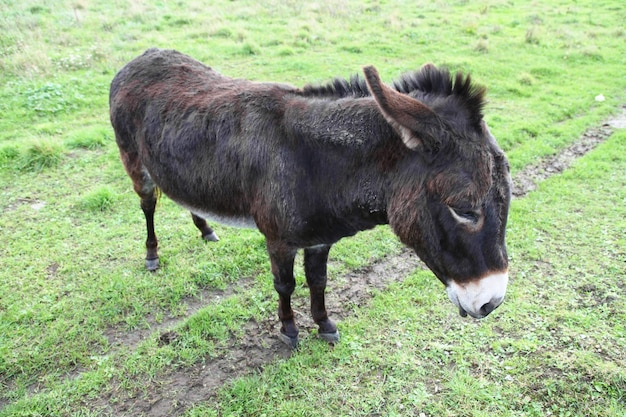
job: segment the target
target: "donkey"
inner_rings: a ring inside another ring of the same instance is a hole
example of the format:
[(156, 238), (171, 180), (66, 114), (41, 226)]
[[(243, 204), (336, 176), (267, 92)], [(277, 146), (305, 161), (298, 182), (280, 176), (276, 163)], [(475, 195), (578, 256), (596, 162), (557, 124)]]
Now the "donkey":
[(339, 239), (382, 224), (389, 224), (399, 239), (413, 250), (445, 286), (449, 297), (461, 314), (483, 319), (503, 302), (508, 282), (508, 262), (504, 238), (511, 195), (511, 181), (508, 161), (483, 120), (484, 88), (473, 84), (469, 75), (452, 74), (431, 64), (401, 77), (390, 86), (383, 84), (375, 67), (364, 67), (364, 78), (336, 79), (326, 85), (297, 88), (285, 84), (256, 82), (229, 78), (178, 51), (150, 49), (123, 67), (112, 81), (110, 92), (110, 116), (122, 162), (139, 196), (147, 225), (146, 268), (153, 271), (159, 267), (153, 217), (159, 190), (192, 213), (192, 220), (206, 241), (219, 240), (206, 219), (233, 225), (256, 227), (264, 235), (279, 302), (280, 338), (292, 347), (299, 341), (290, 300), (295, 287), (293, 269), (296, 250), (303, 249), (306, 280), (310, 291), (311, 315), (319, 327), (318, 336), (332, 343), (339, 341), (338, 329), (326, 312), (325, 295), (329, 249)]

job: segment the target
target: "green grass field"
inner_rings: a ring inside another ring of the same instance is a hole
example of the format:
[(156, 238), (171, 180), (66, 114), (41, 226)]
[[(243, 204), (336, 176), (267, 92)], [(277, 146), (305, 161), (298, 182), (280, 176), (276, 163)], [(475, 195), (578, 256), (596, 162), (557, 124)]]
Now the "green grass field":
[[(276, 299), (262, 235), (255, 231), (215, 226), (220, 243), (203, 244), (188, 213), (163, 197), (155, 215), (162, 267), (155, 274), (143, 270), (145, 220), (119, 159), (108, 117), (108, 88), (116, 71), (148, 47), (176, 48), (231, 76), (304, 85), (352, 75), (368, 63), (376, 66), (387, 81), (429, 62), (472, 73), (474, 80), (489, 87), (486, 120), (511, 161), (514, 176), (544, 157), (558, 153), (622, 107), (626, 98), (626, 9), (620, 0), (568, 2), (480, 1), (425, 2), (332, 0), (325, 2), (276, 1), (185, 2), (1, 0), (0, 13), (0, 416), (94, 416), (98, 415), (277, 416), (626, 416), (626, 131), (618, 130), (602, 145), (512, 204), (508, 234), (511, 280), (505, 304), (482, 322), (459, 318), (439, 281), (416, 261), (412, 272), (396, 277), (353, 302), (328, 306), (340, 315), (341, 342), (333, 348), (313, 337), (305, 337), (300, 350), (290, 355), (263, 336), (276, 332)], [(331, 252), (329, 292), (343, 293), (351, 281), (346, 278), (401, 253), (401, 245), (386, 226), (341, 241)], [(215, 370), (216, 385), (210, 384), (215, 363), (232, 365), (232, 351), (258, 343), (257, 352), (268, 352), (256, 366)], [(306, 315), (308, 293), (299, 267), (297, 296)], [(177, 375), (203, 375), (206, 385), (175, 384)]]

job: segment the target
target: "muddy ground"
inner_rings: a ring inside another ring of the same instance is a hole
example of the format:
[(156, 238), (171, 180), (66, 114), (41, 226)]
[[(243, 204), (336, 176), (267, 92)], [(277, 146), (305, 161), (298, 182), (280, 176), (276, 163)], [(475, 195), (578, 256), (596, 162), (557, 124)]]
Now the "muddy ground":
[[(275, 337), (278, 331), (278, 319), (269, 315), (264, 321), (248, 321), (243, 338), (232, 338), (223, 354), (214, 359), (203, 361), (189, 368), (172, 370), (131, 398), (126, 390), (114, 391), (106, 398), (100, 398), (93, 406), (115, 416), (130, 415), (161, 416), (166, 415), (177, 416), (196, 403), (209, 400), (223, 384), (240, 376), (262, 370), (264, 366), (277, 359), (289, 357), (292, 351)], [(346, 308), (366, 304), (371, 297), (372, 290), (383, 289), (392, 282), (400, 281), (415, 269), (425, 267), (414, 254), (405, 248), (399, 255), (387, 257), (362, 269), (350, 272), (339, 279), (330, 279), (327, 300), (330, 316), (339, 322), (349, 316), (351, 311)], [(536, 188), (536, 184), (550, 176), (566, 170), (574, 160), (588, 152), (608, 138), (615, 129), (626, 128), (626, 106), (620, 114), (598, 126), (589, 129), (574, 143), (559, 153), (538, 161), (515, 175), (513, 193), (515, 198), (521, 198)], [(177, 337), (171, 329), (186, 317), (167, 320), (159, 324), (153, 322), (151, 328), (135, 331), (109, 330), (107, 336), (112, 346), (124, 346), (132, 348), (155, 331), (161, 331), (161, 343), (168, 343)], [(314, 325), (308, 313), (308, 298), (298, 297), (293, 300), (296, 317), (301, 333), (301, 338), (312, 337)], [(206, 291), (198, 297), (186, 300), (188, 307), (187, 316), (193, 314), (203, 306), (220, 297), (227, 297), (233, 293), (233, 288), (222, 291)], [(237, 284), (252, 285), (250, 281)]]

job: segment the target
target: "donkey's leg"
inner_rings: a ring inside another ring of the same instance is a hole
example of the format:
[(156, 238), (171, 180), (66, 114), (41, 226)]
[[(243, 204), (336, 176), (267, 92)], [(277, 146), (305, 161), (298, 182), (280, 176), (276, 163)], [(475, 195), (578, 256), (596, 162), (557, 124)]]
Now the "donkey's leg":
[[(146, 268), (150, 271), (155, 271), (159, 266), (159, 259), (157, 250), (158, 246), (158, 243), (154, 228), (154, 214), (157, 200), (154, 185), (150, 179), (149, 183), (152, 184), (152, 191), (148, 193), (138, 192), (141, 199), (141, 207), (145, 215), (147, 231), (146, 248), (147, 251), (145, 263)], [(149, 189), (149, 187), (148, 181), (147, 180), (144, 184), (144, 192), (147, 184)]]
[(339, 341), (339, 333), (335, 324), (329, 319), (325, 305), (325, 292), (327, 280), (327, 263), (330, 246), (324, 246), (307, 247), (304, 251), (304, 264), (306, 279), (310, 290), (311, 310), (312, 316), (315, 322), (319, 327), (319, 337), (331, 343), (335, 343)]
[(202, 238), (206, 241), (211, 241), (216, 242), (220, 240), (213, 230), (207, 223), (205, 219), (196, 215), (192, 212), (191, 214), (194, 225), (201, 231)]
[[(143, 166), (136, 151), (128, 151), (120, 145), (120, 156), (127, 173), (133, 182), (133, 187), (141, 200), (140, 204), (144, 214), (146, 221), (147, 234), (146, 245), (147, 252), (145, 264), (147, 269), (153, 271), (157, 269), (159, 264), (157, 249), (158, 243), (154, 229), (154, 215), (157, 199), (157, 193), (156, 186), (148, 173)], [(118, 139), (118, 144), (126, 142)]]
[(296, 348), (298, 343), (298, 329), (295, 323), (293, 312), (291, 306), (291, 296), (295, 288), (295, 280), (293, 272), (294, 259), (296, 254), (296, 249), (290, 247), (280, 242), (271, 242), (267, 241), (267, 247), (271, 263), (271, 267), (274, 278), (274, 286), (279, 295), (279, 300), (278, 315), (281, 322), (281, 327), (279, 335), (280, 339), (292, 348)]

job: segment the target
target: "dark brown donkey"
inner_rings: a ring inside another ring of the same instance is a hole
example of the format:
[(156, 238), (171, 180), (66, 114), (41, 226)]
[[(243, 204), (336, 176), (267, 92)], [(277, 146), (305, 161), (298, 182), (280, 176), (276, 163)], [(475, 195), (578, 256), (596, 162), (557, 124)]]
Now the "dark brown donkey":
[(147, 269), (158, 268), (157, 242), (153, 222), (158, 189), (192, 213), (193, 221), (207, 241), (218, 239), (204, 219), (257, 228), (264, 234), (279, 302), (278, 314), (282, 323), (281, 338), (293, 347), (299, 338), (290, 301), (295, 284), (293, 272), (295, 252), (303, 247), (306, 279), (310, 289), (311, 311), (321, 337), (334, 343), (339, 337), (337, 328), (327, 315), (324, 296), (327, 279), (327, 259), (332, 243), (380, 224), (390, 224), (403, 243), (411, 247), (445, 285), (449, 296), (462, 315), (484, 318), (504, 300), (508, 279), (505, 231), (510, 200), (510, 177), (508, 163), (482, 118), (484, 88), (473, 85), (469, 77), (428, 66), (400, 78), (390, 87), (382, 83), (374, 67), (364, 67), (365, 78), (337, 79), (327, 85), (300, 89), (284, 84), (254, 82), (229, 78), (176, 51), (151, 49), (126, 65), (114, 78), (110, 93), (110, 115), (123, 163), (139, 195), (147, 224)]

